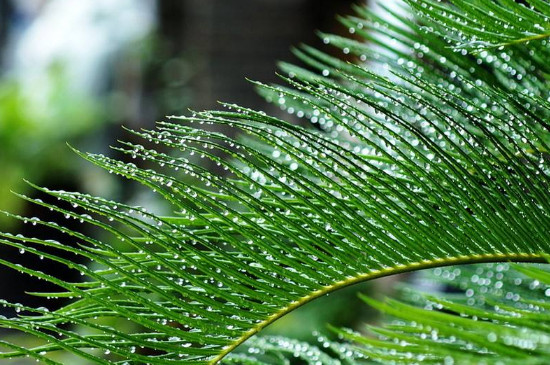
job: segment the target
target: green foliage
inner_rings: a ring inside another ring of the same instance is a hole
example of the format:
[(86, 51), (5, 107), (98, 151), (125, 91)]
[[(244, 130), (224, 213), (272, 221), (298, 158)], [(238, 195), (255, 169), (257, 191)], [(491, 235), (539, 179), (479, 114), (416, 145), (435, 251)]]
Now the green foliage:
[(352, 364), (375, 363), (407, 364), (426, 363), (449, 364), (518, 364), (546, 364), (550, 356), (550, 317), (546, 300), (550, 293), (550, 276), (548, 270), (531, 266), (512, 266), (508, 264), (486, 264), (434, 269), (425, 280), (430, 283), (447, 284), (460, 289), (461, 293), (423, 293), (413, 288), (406, 288), (405, 300), (414, 304), (389, 299), (384, 302), (376, 301), (365, 296), (360, 296), (366, 303), (388, 315), (391, 319), (383, 327), (367, 326), (367, 335), (343, 329), (331, 328), (345, 343), (334, 343), (323, 336), (319, 336), (319, 346), (313, 346), (288, 339), (271, 337), (247, 342), (239, 354), (232, 355), (227, 363), (247, 364), (247, 353), (267, 364), (283, 363), (282, 359), (300, 358), (309, 364)]
[[(305, 46), (295, 52), (309, 69), (282, 63), (284, 87), (256, 84), (263, 94), (291, 114), (310, 120), (316, 128), (303, 128), (260, 112), (234, 105), (224, 105), (226, 110), (200, 112), (159, 123), (156, 130), (133, 132), (144, 144), (122, 142), (116, 149), (132, 158), (147, 161), (147, 169), (94, 154), (79, 154), (92, 163), (151, 188), (173, 206), (173, 217), (161, 217), (144, 209), (78, 193), (38, 189), (61, 201), (57, 204), (20, 197), (104, 232), (102, 241), (37, 218), (13, 217), (66, 233), (67, 243), (3, 234), (0, 242), (49, 261), (58, 261), (82, 273), (85, 283), (70, 283), (1, 259), (1, 264), (59, 285), (60, 293), (34, 293), (50, 297), (73, 297), (75, 302), (55, 312), (5, 303), (25, 312), (15, 320), (0, 320), (0, 326), (22, 331), (44, 340), (44, 345), (29, 350), (2, 341), (11, 350), (2, 357), (29, 356), (53, 364), (47, 353), (63, 349), (96, 363), (215, 363), (281, 316), (324, 294), (365, 280), (410, 270), (454, 264), (505, 260), (543, 262), (550, 245), (546, 227), (550, 226), (548, 187), (549, 116), (547, 42), (540, 38), (535, 55), (525, 43), (510, 44), (510, 48), (455, 52), (447, 40), (472, 30), (449, 17), (429, 18), (431, 2), (420, 1), (430, 6), (417, 8), (426, 16), (416, 19), (394, 14), (390, 21), (358, 6), (357, 16), (341, 19), (355, 39), (322, 34), (324, 42), (366, 63), (353, 64)], [(308, 345), (276, 339), (255, 340), (274, 354)], [(470, 16), (488, 29), (494, 19), (508, 19), (506, 1), (494, 6), (494, 17)], [(90, 260), (94, 265), (82, 266), (55, 254), (43, 252), (45, 246)], [(213, 161), (227, 176), (205, 170), (195, 157)], [(456, 1), (457, 8), (445, 3), (448, 12), (469, 9), (463, 1)], [(175, 150), (171, 155), (147, 147), (152, 143)], [(369, 303), (396, 315), (394, 304)], [(548, 17), (547, 1), (540, 1), (536, 11)], [(229, 133), (209, 131), (210, 126), (230, 127)], [(441, 302), (448, 310), (463, 312), (456, 304)], [(130, 325), (108, 326), (108, 317)], [(240, 355), (245, 363), (259, 363), (248, 354)], [(518, 20), (514, 24), (516, 33), (527, 22)], [(240, 139), (229, 138), (236, 130), (243, 133)], [(336, 349), (329, 357), (344, 359)]]
[[(546, 364), (550, 356), (550, 317), (546, 300), (550, 285), (548, 271), (527, 267), (517, 267), (517, 271), (509, 269), (507, 264), (493, 264), (489, 266), (477, 266), (474, 272), (469, 272), (469, 268), (439, 270), (438, 275), (455, 275), (457, 281), (462, 283), (465, 290), (463, 303), (456, 295), (444, 296), (425, 295), (414, 298), (416, 303), (424, 303), (423, 309), (391, 300), (381, 303), (364, 298), (366, 302), (394, 317), (398, 320), (384, 329), (372, 329), (372, 331), (383, 339), (384, 343), (374, 345), (359, 338), (358, 343), (364, 341), (366, 346), (364, 354), (374, 359), (386, 361), (390, 359), (400, 363), (422, 362), (451, 363), (516, 364), (520, 362), (528, 364)], [(355, 334), (343, 333), (343, 337), (354, 338)], [(539, 281), (542, 276), (546, 281)]]
[(530, 43), (530, 50), (534, 52), (538, 50), (547, 53), (546, 39), (550, 37), (550, 22), (548, 17), (550, 6), (546, 0), (526, 0), (527, 6), (521, 2), (512, 0), (485, 1), (481, 0), (452, 0), (454, 7), (450, 7), (439, 0), (408, 0), (409, 4), (423, 16), (429, 18), (430, 31), (437, 30), (444, 38), (448, 39), (451, 46), (457, 48), (477, 48), (482, 49), (490, 47), (500, 47), (540, 40), (545, 41)]

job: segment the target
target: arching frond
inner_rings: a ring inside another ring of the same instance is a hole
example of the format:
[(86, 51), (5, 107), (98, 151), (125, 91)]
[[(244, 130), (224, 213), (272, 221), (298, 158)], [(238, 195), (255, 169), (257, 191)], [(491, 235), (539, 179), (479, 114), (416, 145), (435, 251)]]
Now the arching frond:
[[(59, 205), (22, 196), (27, 200), (101, 231), (101, 240), (47, 221), (15, 216), (36, 226), (54, 228), (66, 234), (66, 242), (1, 234), (0, 242), (49, 261), (59, 262), (81, 272), (88, 281), (73, 284), (0, 258), (1, 264), (59, 285), (60, 292), (39, 295), (76, 298), (74, 303), (57, 311), (13, 305), (25, 314), (14, 320), (0, 320), (0, 326), (29, 333), (43, 340), (45, 345), (29, 350), (10, 345), (2, 357), (31, 356), (41, 360), (49, 351), (68, 350), (92, 362), (169, 363), (216, 363), (249, 338), (286, 313), (322, 295), (357, 282), (404, 271), (455, 264), (492, 261), (544, 261), (543, 254), (550, 252), (550, 213), (548, 155), (550, 109), (546, 78), (548, 66), (526, 49), (462, 55), (453, 51), (439, 33), (421, 31), (437, 24), (398, 15), (387, 21), (365, 8), (357, 8), (358, 15), (342, 20), (356, 36), (377, 44), (379, 51), (373, 54), (363, 42), (322, 34), (324, 41), (361, 60), (355, 65), (305, 46), (295, 52), (309, 68), (283, 64), (285, 87), (256, 84), (266, 96), (294, 115), (309, 119), (316, 128), (306, 128), (237, 105), (225, 105), (222, 111), (201, 112), (160, 122), (155, 130), (133, 132), (143, 143), (121, 143), (116, 149), (132, 158), (146, 161), (146, 168), (94, 154), (80, 154), (92, 163), (149, 187), (173, 206), (173, 217), (162, 217), (140, 208), (78, 193), (36, 188), (60, 201)], [(79, 265), (54, 252), (70, 252), (95, 264)], [(200, 159), (213, 161), (227, 176), (206, 170)], [(231, 133), (209, 131), (211, 125), (231, 128)], [(171, 154), (149, 148), (151, 143), (168, 147)], [(395, 40), (395, 44), (381, 42), (378, 34)], [(237, 130), (245, 137), (237, 139), (228, 136)], [(116, 327), (105, 324), (107, 318), (118, 320)], [(369, 70), (385, 70), (384, 75)]]
[(366, 302), (390, 315), (395, 320), (384, 328), (370, 327), (371, 331), (378, 339), (367, 338), (349, 331), (337, 330), (340, 335), (355, 342), (364, 356), (383, 363), (392, 362), (398, 364), (426, 362), (459, 364), (464, 363), (505, 364), (546, 364), (550, 356), (550, 318), (547, 300), (550, 284), (548, 271), (536, 268), (517, 266), (512, 271), (509, 264), (492, 264), (485, 266), (466, 267), (437, 270), (436, 274), (447, 278), (454, 277), (464, 290), (461, 294), (442, 296), (425, 295), (415, 292), (409, 293), (423, 308), (392, 300), (380, 302), (364, 297)]
[(323, 336), (319, 336), (319, 346), (314, 347), (290, 339), (278, 337), (268, 337), (247, 342), (231, 360), (238, 364), (245, 364), (242, 353), (252, 354), (262, 364), (281, 363), (280, 359), (290, 352), (294, 358), (300, 358), (310, 364), (320, 363), (355, 364), (371, 363), (394, 364), (417, 364), (422, 363), (455, 364), (471, 363), (482, 364), (546, 364), (550, 356), (550, 318), (547, 300), (550, 289), (550, 275), (547, 269), (531, 266), (523, 266), (500, 263), (494, 264), (456, 266), (431, 270), (421, 283), (446, 284), (458, 290), (450, 293), (425, 293), (414, 287), (405, 288), (403, 302), (391, 299), (382, 302), (360, 295), (366, 303), (386, 314), (384, 327), (366, 326), (363, 333), (332, 327), (332, 331), (339, 335), (341, 343), (332, 342)]
[[(533, 50), (537, 50), (547, 55), (547, 40), (550, 36), (550, 23), (548, 15), (550, 11), (550, 3), (546, 0), (528, 0), (524, 2), (509, 0), (486, 1), (482, 0), (453, 0), (449, 1), (455, 6), (450, 7), (439, 0), (407, 0), (407, 2), (423, 16), (428, 18), (435, 23), (436, 28), (441, 28), (441, 33), (449, 40), (452, 47), (458, 48), (477, 48), (481, 49), (495, 47), (501, 47), (533, 42), (529, 47)], [(539, 45), (538, 41), (543, 41)]]

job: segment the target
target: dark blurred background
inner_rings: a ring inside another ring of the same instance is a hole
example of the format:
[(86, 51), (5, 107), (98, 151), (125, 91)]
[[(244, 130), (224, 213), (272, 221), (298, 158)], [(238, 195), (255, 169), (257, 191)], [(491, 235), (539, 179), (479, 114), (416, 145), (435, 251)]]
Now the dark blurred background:
[[(10, 190), (47, 200), (24, 183), (23, 179), (55, 189), (78, 190), (149, 207), (158, 204), (153, 197), (133, 184), (124, 183), (77, 157), (68, 147), (67, 143), (79, 149), (117, 156), (108, 146), (120, 139), (132, 139), (120, 125), (135, 129), (152, 127), (166, 115), (183, 114), (190, 108), (199, 110), (217, 107), (217, 101), (227, 101), (272, 112), (277, 112), (258, 96), (244, 77), (267, 82), (276, 82), (276, 60), (295, 61), (290, 52), (291, 46), (306, 43), (320, 48), (324, 46), (315, 35), (315, 30), (344, 34), (346, 30), (337, 23), (336, 16), (351, 13), (351, 4), (359, 1), (337, 0), (78, 0), (0, 0), (0, 209), (23, 215), (49, 218), (47, 214), (13, 195)], [(322, 299), (298, 312), (281, 320), (272, 331), (308, 339), (313, 329), (322, 327), (324, 323), (353, 326), (362, 321), (366, 315), (355, 294), (358, 288), (354, 287), (331, 298)], [(55, 290), (8, 270), (0, 267), (0, 298), (38, 306), (41, 300), (24, 296), (23, 291)], [(0, 246), (0, 256), (20, 261), (70, 280), (79, 280), (74, 274), (59, 267), (42, 268), (39, 261)], [(55, 238), (56, 232), (36, 231), (0, 214), (0, 229)]]
[(20, 190), (22, 177), (38, 183), (85, 188), (95, 192), (120, 194), (108, 179), (98, 177), (77, 162), (67, 147), (66, 142), (83, 149), (109, 153), (106, 147), (123, 134), (120, 123), (132, 128), (152, 127), (155, 121), (168, 115), (185, 113), (188, 108), (199, 109), (217, 108), (216, 101), (234, 102), (257, 108), (267, 108), (244, 77), (268, 82), (276, 81), (275, 64), (276, 60), (293, 60), (289, 48), (302, 42), (322, 47), (314, 33), (316, 29), (341, 32), (334, 15), (349, 13), (351, 1), (288, 0), (120, 0), (115, 2), (107, 0), (1, 0), (0, 5), (0, 160), (2, 177), (0, 181), (0, 209), (20, 211), (23, 203), (8, 191), (16, 186)]

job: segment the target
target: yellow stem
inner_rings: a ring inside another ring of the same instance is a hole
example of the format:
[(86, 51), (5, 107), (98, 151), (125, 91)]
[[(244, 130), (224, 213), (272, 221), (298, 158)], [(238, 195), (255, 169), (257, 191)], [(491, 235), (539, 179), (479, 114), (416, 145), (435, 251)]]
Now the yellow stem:
[(543, 34), (539, 34), (518, 39), (508, 42), (503, 43), (496, 46), (505, 46), (522, 43), (529, 42), (534, 40), (538, 40), (550, 37), (550, 33), (541, 33)]
[(548, 262), (543, 254), (532, 254), (520, 253), (498, 254), (485, 254), (481, 255), (462, 256), (423, 261), (364, 273), (339, 281), (315, 291), (310, 294), (291, 303), (287, 307), (283, 308), (249, 330), (231, 345), (227, 347), (209, 363), (212, 365), (216, 364), (237, 347), (256, 334), (273, 322), (296, 309), (317, 298), (345, 287), (369, 280), (391, 275), (412, 271), (437, 267), (464, 264), (513, 261), (518, 262)]

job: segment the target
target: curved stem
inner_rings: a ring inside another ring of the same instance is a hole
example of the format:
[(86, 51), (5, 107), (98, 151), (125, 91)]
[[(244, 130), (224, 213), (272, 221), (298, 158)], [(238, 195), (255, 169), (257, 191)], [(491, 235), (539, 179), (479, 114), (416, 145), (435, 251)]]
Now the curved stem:
[(509, 42), (505, 42), (496, 46), (506, 46), (523, 43), (532, 41), (537, 40), (545, 39), (550, 37), (550, 33), (541, 33), (543, 34), (538, 34), (514, 40)]
[(267, 318), (246, 332), (231, 345), (224, 349), (220, 354), (210, 361), (211, 365), (216, 364), (236, 348), (247, 340), (278, 319), (315, 299), (348, 286), (362, 282), (386, 276), (413, 271), (438, 267), (463, 264), (467, 264), (510, 261), (519, 262), (544, 263), (548, 262), (543, 254), (510, 253), (508, 254), (484, 254), (427, 260), (383, 269), (360, 274), (335, 283), (313, 292), (307, 296), (293, 302)]

